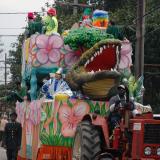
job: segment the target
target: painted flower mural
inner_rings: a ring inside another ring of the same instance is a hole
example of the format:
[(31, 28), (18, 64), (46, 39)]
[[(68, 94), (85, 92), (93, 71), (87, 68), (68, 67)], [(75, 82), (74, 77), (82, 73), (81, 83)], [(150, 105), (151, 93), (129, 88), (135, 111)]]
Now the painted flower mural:
[(75, 133), (77, 125), (81, 120), (85, 114), (89, 113), (90, 109), (89, 105), (87, 103), (83, 102), (78, 102), (77, 104), (72, 107), (72, 108), (66, 105), (63, 105), (59, 110), (59, 119), (62, 124), (61, 132), (64, 137), (73, 137)]
[[(73, 65), (78, 59), (78, 58), (75, 54), (69, 47), (69, 46), (64, 45), (64, 42), (62, 37), (58, 35), (53, 35), (49, 36), (45, 35), (32, 35), (30, 39), (28, 53), (29, 51), (30, 57), (27, 58), (29, 58), (33, 66), (36, 67), (47, 65), (51, 64), (55, 66), (68, 67)], [(25, 53), (27, 53), (26, 51)]]

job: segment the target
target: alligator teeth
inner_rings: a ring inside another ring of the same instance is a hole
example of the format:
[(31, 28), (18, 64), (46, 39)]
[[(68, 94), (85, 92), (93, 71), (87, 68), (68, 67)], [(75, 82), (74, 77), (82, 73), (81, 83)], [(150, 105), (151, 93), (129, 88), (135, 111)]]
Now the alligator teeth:
[(97, 53), (95, 51), (94, 57), (98, 56), (97, 55)]
[(112, 67), (111, 70), (112, 71), (113, 71)]
[(97, 54), (100, 55), (100, 53), (101, 52), (97, 51)]
[(94, 74), (94, 71), (92, 69), (91, 73)]
[(106, 49), (106, 46), (104, 44), (103, 48)]
[(108, 44), (107, 47), (108, 48), (111, 46)]
[(93, 61), (94, 57), (91, 57), (91, 63)]
[(86, 67), (89, 63), (89, 59), (85, 64), (84, 66)]
[(102, 53), (103, 49), (103, 47), (100, 47), (100, 53)]
[(101, 71), (101, 69), (98, 70)]
[(113, 43), (112, 47), (114, 48), (115, 46)]

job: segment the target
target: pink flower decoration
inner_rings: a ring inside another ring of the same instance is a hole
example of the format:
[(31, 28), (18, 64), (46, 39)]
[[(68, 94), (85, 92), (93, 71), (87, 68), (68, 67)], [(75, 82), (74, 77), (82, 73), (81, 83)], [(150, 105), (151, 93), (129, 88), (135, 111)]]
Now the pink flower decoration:
[(64, 105), (59, 109), (59, 119), (62, 124), (61, 132), (64, 137), (73, 137), (75, 133), (77, 125), (81, 120), (85, 114), (89, 113), (90, 109), (90, 108), (87, 103), (83, 102), (79, 102), (72, 108), (68, 107), (70, 106)]
[(76, 54), (73, 52), (69, 52), (71, 53), (67, 53), (64, 58), (65, 63), (68, 68), (71, 68), (79, 59), (78, 55), (77, 57)]
[(41, 119), (41, 107), (42, 103), (41, 100), (35, 100), (31, 102), (29, 106), (30, 108), (30, 118), (31, 122), (35, 125), (39, 124)]
[(131, 43), (127, 40), (126, 40), (122, 42), (122, 45), (120, 53), (121, 57), (120, 58), (119, 68), (122, 69), (129, 68), (132, 64), (132, 58), (131, 60), (132, 52), (132, 48)]
[(63, 41), (62, 37), (61, 37), (57, 35), (53, 35), (49, 36), (45, 35), (35, 35), (30, 38), (30, 51), (31, 55), (35, 56), (36, 60), (42, 65), (43, 65), (49, 62), (54, 63), (59, 62), (61, 58), (60, 48), (63, 47)]

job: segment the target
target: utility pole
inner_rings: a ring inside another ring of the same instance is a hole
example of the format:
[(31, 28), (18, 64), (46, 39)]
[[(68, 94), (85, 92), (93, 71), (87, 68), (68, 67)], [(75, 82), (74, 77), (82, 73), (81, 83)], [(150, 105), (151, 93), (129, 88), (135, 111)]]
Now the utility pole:
[(137, 0), (137, 12), (136, 29), (136, 44), (135, 61), (135, 73), (136, 77), (142, 76), (144, 72), (144, 42), (145, 26), (145, 16), (144, 18), (145, 12), (145, 0)]
[(5, 54), (5, 62), (4, 60), (5, 66), (5, 71), (4, 75), (5, 79), (5, 88), (6, 90), (7, 80), (7, 61), (6, 52)]
[[(77, 14), (78, 13), (78, 9), (77, 6), (74, 6), (73, 11), (73, 15)], [(78, 4), (78, 0), (74, 0), (74, 4), (77, 5)]]

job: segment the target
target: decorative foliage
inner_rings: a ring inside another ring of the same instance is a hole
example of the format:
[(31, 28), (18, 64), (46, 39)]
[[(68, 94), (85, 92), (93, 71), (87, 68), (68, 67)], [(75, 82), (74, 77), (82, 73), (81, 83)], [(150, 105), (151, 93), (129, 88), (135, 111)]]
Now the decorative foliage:
[(105, 39), (109, 39), (113, 38), (113, 36), (102, 31), (98, 29), (93, 28), (89, 28), (81, 27), (80, 28), (72, 30), (69, 32), (68, 37), (67, 35), (64, 39), (64, 43), (69, 45), (73, 50), (75, 50), (79, 49), (79, 47), (91, 48), (93, 45), (100, 41)]
[(131, 99), (132, 98), (134, 98), (135, 101), (139, 102), (143, 96), (144, 89), (143, 82), (144, 79), (143, 76), (142, 76), (137, 79), (136, 79), (134, 75), (132, 75), (129, 71), (128, 73), (125, 69), (122, 74), (122, 83), (123, 83), (127, 86), (128, 86), (129, 91)]
[(144, 80), (143, 76), (140, 77), (136, 80), (135, 81), (134, 87), (133, 94), (135, 98), (135, 101), (138, 101), (136, 102), (140, 101), (143, 96), (144, 92), (143, 80)]

